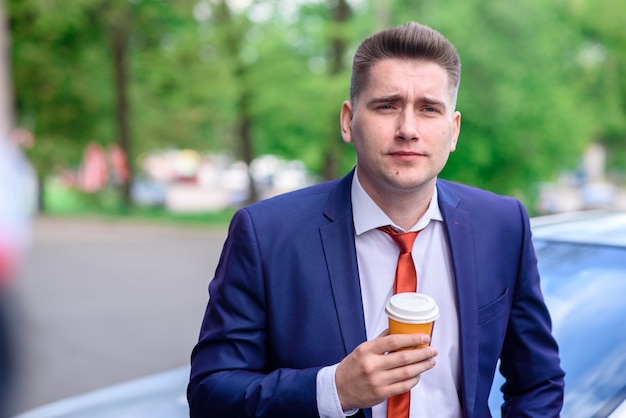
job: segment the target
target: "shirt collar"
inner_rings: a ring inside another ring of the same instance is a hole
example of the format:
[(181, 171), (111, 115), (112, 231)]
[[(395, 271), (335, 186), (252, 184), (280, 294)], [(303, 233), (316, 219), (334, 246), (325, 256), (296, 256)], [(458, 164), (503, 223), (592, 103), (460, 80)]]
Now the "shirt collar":
[[(395, 224), (372, 199), (363, 188), (358, 179), (356, 169), (352, 182), (351, 193), (353, 212), (353, 217), (356, 235), (360, 235), (370, 230), (387, 225), (391, 225), (402, 232), (402, 229)], [(432, 221), (444, 221), (439, 206), (437, 189), (435, 186), (429, 206), (424, 214), (409, 231), (418, 231), (423, 229)]]

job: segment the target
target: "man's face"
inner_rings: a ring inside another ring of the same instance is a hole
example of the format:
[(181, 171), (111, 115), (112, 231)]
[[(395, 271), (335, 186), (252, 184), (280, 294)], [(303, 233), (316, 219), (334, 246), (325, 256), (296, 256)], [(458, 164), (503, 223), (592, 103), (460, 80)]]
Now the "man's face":
[(347, 102), (343, 104), (341, 115), (342, 135), (345, 143), (352, 143), (356, 151), (359, 180), (367, 192), (373, 197), (377, 195), (382, 197), (401, 193), (432, 190), (436, 177), (446, 164), (450, 152), (455, 150), (460, 128), (460, 113), (454, 110), (454, 99), (447, 72), (439, 65), (429, 61), (386, 59), (377, 63), (371, 68), (367, 82), (354, 103)]

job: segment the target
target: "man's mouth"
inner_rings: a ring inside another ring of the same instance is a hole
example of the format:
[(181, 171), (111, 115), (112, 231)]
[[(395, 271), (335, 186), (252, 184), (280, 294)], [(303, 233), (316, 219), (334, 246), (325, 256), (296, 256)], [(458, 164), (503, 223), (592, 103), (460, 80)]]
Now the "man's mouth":
[(400, 160), (407, 161), (411, 161), (423, 156), (425, 156), (424, 155), (418, 152), (408, 151), (394, 151), (387, 154), (394, 158)]

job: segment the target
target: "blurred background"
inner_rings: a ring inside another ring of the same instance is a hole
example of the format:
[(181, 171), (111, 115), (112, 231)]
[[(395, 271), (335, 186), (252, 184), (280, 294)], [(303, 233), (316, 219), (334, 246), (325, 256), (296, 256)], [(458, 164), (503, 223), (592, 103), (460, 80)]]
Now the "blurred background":
[(338, 120), (341, 102), (348, 98), (351, 57), (358, 42), (376, 30), (413, 19), (439, 30), (455, 44), (464, 64), (457, 109), (463, 114), (460, 142), (441, 177), (521, 198), (533, 215), (602, 208), (626, 209), (626, 33), (623, 29), (626, 3), (606, 0), (449, 0), (445, 2), (394, 0), (0, 0), (0, 158), (0, 170), (15, 166), (12, 177), (2, 170), (0, 183), (0, 263), (3, 305), (17, 305), (11, 314), (16, 356), (17, 376), (13, 410), (21, 410), (89, 389), (186, 363), (206, 301), (206, 292), (233, 210), (247, 203), (342, 175), (355, 164), (352, 149), (341, 142)]

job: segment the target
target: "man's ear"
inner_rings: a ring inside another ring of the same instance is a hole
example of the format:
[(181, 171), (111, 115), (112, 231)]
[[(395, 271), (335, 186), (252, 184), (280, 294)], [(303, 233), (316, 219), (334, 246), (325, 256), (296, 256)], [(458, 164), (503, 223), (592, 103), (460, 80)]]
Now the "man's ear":
[(340, 121), (342, 138), (345, 143), (352, 143), (352, 130), (353, 108), (351, 102), (347, 101), (344, 101), (341, 110)]
[(456, 111), (455, 111), (454, 115), (453, 124), (453, 128), (452, 139), (451, 143), (450, 152), (455, 152), (458, 141), (459, 133), (460, 135), (461, 116), (460, 112)]

